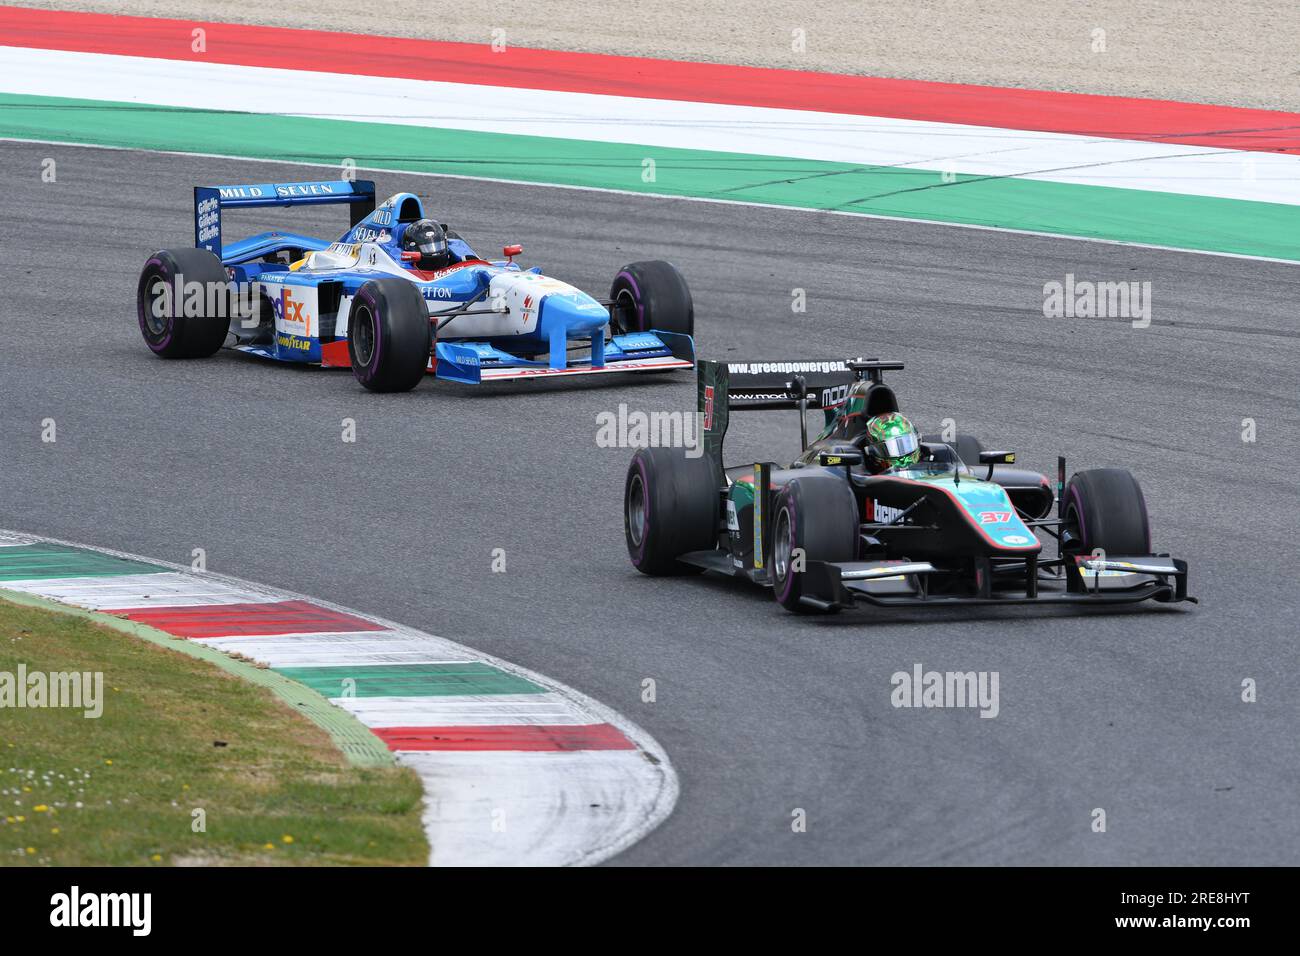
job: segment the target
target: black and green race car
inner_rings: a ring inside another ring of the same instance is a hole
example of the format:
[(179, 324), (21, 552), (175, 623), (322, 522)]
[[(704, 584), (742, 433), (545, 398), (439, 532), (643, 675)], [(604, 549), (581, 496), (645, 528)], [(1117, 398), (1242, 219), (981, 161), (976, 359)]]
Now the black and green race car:
[[(700, 448), (639, 448), (627, 472), (624, 501), (626, 541), (633, 566), (646, 574), (665, 575), (715, 571), (771, 587), (778, 602), (788, 610), (834, 612), (860, 601), (882, 606), (1051, 603), (1187, 602), (1187, 562), (1152, 551), (1147, 510), (1139, 483), (1126, 469), (1106, 468), (1079, 471), (1065, 481), (1065, 459), (1059, 458), (1055, 485), (1044, 475), (1014, 467), (1013, 452), (985, 450), (973, 435), (922, 436), (915, 462), (881, 471), (868, 459), (866, 422), (900, 408), (882, 373), (904, 369), (901, 362), (858, 360), (844, 362), (698, 363), (698, 408), (702, 418)], [(797, 409), (803, 424), (809, 410), (822, 410), (826, 427), (811, 443), (802, 424), (803, 452), (786, 467), (767, 461), (724, 466), (721, 453), (731, 411)], [(1055, 540), (1055, 556), (1045, 556), (1041, 537)]]

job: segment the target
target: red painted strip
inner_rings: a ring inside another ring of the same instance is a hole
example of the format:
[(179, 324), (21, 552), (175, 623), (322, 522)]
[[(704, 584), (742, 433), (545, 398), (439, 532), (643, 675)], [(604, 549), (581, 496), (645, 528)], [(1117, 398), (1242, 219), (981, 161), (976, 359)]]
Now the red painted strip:
[(348, 342), (344, 341), (321, 343), (322, 366), (329, 368), (350, 368), (350, 355)]
[[(0, 45), (511, 87), (821, 111), (1250, 150), (1300, 153), (1300, 114), (1144, 99), (1050, 92), (518, 48), (495, 53), (486, 45), (253, 26), (0, 7)], [(194, 53), (192, 31), (201, 26), (206, 32), (206, 52)], [(252, 108), (271, 108), (265, 101), (248, 105)]]
[(588, 725), (547, 725), (372, 728), (372, 732), (379, 736), (393, 751), (547, 751), (628, 750), (636, 748), (618, 729), (608, 724)]
[(379, 625), (351, 615), (326, 609), (305, 601), (278, 602), (182, 607), (145, 608), (120, 610), (113, 613), (158, 629), (178, 637), (199, 638), (273, 635), (295, 633), (374, 631), (385, 630)]

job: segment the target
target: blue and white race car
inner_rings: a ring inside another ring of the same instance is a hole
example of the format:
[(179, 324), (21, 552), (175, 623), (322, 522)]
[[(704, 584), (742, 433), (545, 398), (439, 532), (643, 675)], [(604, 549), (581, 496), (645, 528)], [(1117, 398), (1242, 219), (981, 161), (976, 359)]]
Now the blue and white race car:
[[(566, 283), (514, 263), (523, 247), (505, 246), (503, 260), (484, 260), (448, 226), (427, 218), (417, 195), (400, 192), (376, 206), (374, 182), (361, 180), (198, 187), (194, 189), (195, 248), (161, 250), (148, 258), (138, 282), (139, 328), (151, 350), (165, 358), (207, 357), (224, 346), (274, 360), (351, 368), (359, 383), (374, 391), (409, 391), (427, 373), (466, 383), (624, 371), (635, 372), (694, 368), (693, 303), (686, 281), (674, 265), (661, 261), (634, 262), (617, 273), (607, 299), (595, 298)], [(226, 209), (347, 203), (353, 225), (335, 242), (275, 230), (223, 245), (222, 214)]]

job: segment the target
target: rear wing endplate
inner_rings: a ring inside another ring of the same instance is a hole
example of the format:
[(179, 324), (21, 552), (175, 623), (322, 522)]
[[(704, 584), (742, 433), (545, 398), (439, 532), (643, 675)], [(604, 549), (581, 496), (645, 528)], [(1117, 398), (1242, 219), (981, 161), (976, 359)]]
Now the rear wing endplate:
[(222, 209), (331, 204), (349, 204), (351, 212), (351, 225), (355, 226), (375, 209), (375, 183), (368, 180), (343, 180), (288, 183), (275, 183), (194, 187), (194, 230), (196, 247), (207, 249), (220, 259), (222, 255)]
[(703, 414), (705, 450), (720, 459), (731, 410), (817, 409), (832, 410), (843, 403), (855, 378), (855, 371), (844, 361), (798, 361), (743, 363), (699, 360), (697, 364), (698, 410)]

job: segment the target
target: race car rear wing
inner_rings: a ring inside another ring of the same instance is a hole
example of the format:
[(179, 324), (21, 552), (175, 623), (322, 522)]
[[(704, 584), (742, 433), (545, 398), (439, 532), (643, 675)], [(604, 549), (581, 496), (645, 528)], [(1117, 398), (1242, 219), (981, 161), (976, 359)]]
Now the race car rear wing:
[(857, 374), (847, 361), (796, 361), (748, 363), (734, 362), (725, 363), (700, 360), (697, 364), (698, 411), (703, 415), (705, 450), (721, 461), (723, 440), (728, 426), (730, 410), (823, 409), (829, 414), (844, 401)]
[(220, 259), (222, 255), (222, 209), (331, 204), (349, 204), (351, 213), (351, 225), (355, 226), (375, 209), (375, 183), (369, 180), (278, 183), (194, 187), (194, 227), (196, 247), (207, 249)]

